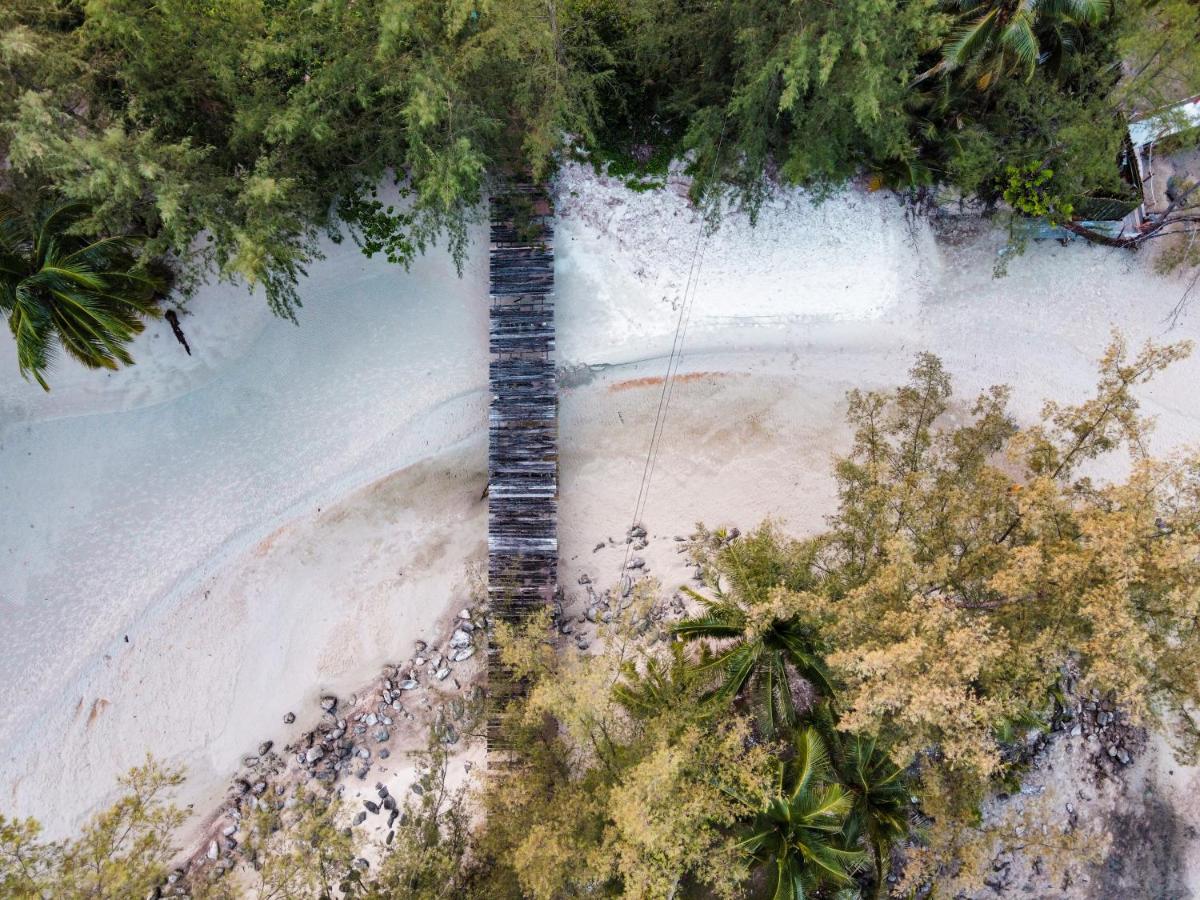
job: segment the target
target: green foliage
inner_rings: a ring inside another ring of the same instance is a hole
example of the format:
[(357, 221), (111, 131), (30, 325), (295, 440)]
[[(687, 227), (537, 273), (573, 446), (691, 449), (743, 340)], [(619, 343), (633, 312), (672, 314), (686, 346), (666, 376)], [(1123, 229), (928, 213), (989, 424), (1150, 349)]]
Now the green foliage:
[(94, 817), (77, 836), (65, 841), (45, 843), (39, 839), (40, 828), (33, 820), (11, 821), (0, 815), (0, 895), (15, 900), (43, 900), (50, 897), (72, 900), (88, 898), (145, 897), (164, 881), (173, 852), (173, 833), (182, 823), (185, 815), (166, 801), (170, 790), (182, 782), (182, 774), (149, 761), (131, 771), (120, 783), (126, 794), (112, 806)]
[(773, 900), (802, 900), (824, 887), (848, 887), (854, 884), (852, 876), (867, 860), (862, 850), (840, 846), (840, 839), (854, 802), (843, 787), (835, 781), (825, 745), (816, 730), (808, 728), (799, 732), (794, 743), (795, 755), (790, 760), (777, 762), (775, 784), (760, 808), (752, 800), (742, 800), (753, 815), (739, 837), (737, 848), (773, 873)]
[(421, 774), (416, 783), (420, 791), (419, 799), (406, 801), (395, 829), (395, 838), (382, 860), (378, 876), (371, 880), (365, 896), (377, 900), (403, 896), (430, 898), (451, 898), (463, 896), (471, 873), (466, 857), (469, 846), (470, 831), (465, 789), (450, 790), (447, 785), (448, 756), (445, 748), (436, 743), (416, 760)]
[(728, 598), (713, 600), (688, 591), (704, 608), (703, 615), (678, 622), (671, 632), (686, 641), (721, 641), (723, 646), (716, 653), (704, 655), (698, 664), (698, 671), (705, 674), (717, 672), (719, 680), (714, 695), (727, 701), (747, 693), (753, 696), (763, 734), (772, 739), (780, 730), (794, 726), (798, 722), (797, 691), (804, 689), (797, 678), (806, 680), (814, 690), (828, 696), (833, 692), (829, 674), (822, 658), (823, 648), (812, 625), (803, 621), (784, 604), (768, 602), (766, 596), (754, 596), (738, 601)]
[[(22, 1), (0, 10), (0, 153), (31, 192), (50, 184), (60, 196), (87, 206), (83, 232), (148, 235), (146, 255), (179, 260), (183, 288), (191, 287), (213, 265), (221, 277), (261, 285), (276, 313), (295, 316), (299, 280), (319, 253), (319, 238), (347, 226), (363, 245), (403, 264), (439, 240), (460, 264), (487, 169), (531, 169), (537, 178), (545, 173), (563, 132), (589, 135), (595, 85), (605, 76), (606, 50), (592, 39), (587, 4), (568, 0), (446, 5), (428, 0), (311, 3), (307, 0), (98, 0), (50, 5)], [(384, 177), (395, 174), (406, 194), (400, 213), (376, 206), (370, 194)]]
[(1003, 193), (1004, 200), (1016, 210), (1028, 216), (1046, 219), (1053, 224), (1070, 219), (1073, 212), (1073, 206), (1062, 198), (1051, 193), (1051, 183), (1054, 173), (1051, 169), (1043, 168), (1034, 162), (1022, 167), (1007, 166), (1008, 180)]
[(112, 369), (134, 363), (125, 346), (144, 328), (143, 318), (158, 314), (154, 303), (165, 282), (140, 266), (134, 256), (134, 241), (128, 238), (94, 238), (77, 235), (75, 228), (89, 211), (80, 203), (42, 204), (30, 215), (21, 214), (12, 203), (0, 200), (0, 313), (5, 314), (16, 343), (21, 374), (50, 390), (45, 376), (58, 347), (86, 367)]
[(947, 5), (962, 10), (955, 29), (943, 49), (942, 60), (936, 70), (943, 72), (963, 71), (980, 89), (986, 89), (1006, 75), (1020, 72), (1031, 78), (1045, 51), (1044, 44), (1051, 43), (1055, 51), (1072, 50), (1081, 28), (1100, 24), (1110, 11), (1110, 0), (1052, 0), (1048, 2), (1026, 2), (1022, 0), (955, 0)]

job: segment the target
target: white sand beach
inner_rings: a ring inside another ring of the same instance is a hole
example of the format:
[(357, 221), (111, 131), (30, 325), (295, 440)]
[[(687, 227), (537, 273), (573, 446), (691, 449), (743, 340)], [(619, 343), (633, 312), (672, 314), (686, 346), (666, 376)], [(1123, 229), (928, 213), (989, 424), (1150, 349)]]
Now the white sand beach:
[[(61, 835), (111, 796), (115, 777), (150, 753), (188, 768), (184, 800), (202, 811), (257, 742), (307, 727), (320, 692), (354, 690), (464, 605), (472, 571), (486, 555), (486, 253), (479, 235), (463, 277), (436, 251), (405, 272), (343, 243), (311, 268), (298, 327), (271, 317), (261, 299), (226, 285), (204, 288), (181, 322), (196, 355), (186, 357), (165, 323), (152, 323), (133, 349), (138, 366), (112, 375), (85, 372), (65, 361), (52, 374), (50, 395), (20, 380), (8, 338), (0, 347), (0, 810), (42, 818), (51, 836)], [(643, 522), (654, 539), (644, 556), (668, 589), (687, 575), (670, 539), (700, 522), (749, 526), (770, 515), (798, 534), (818, 528), (835, 501), (829, 459), (845, 446), (844, 391), (896, 384), (921, 349), (942, 355), (964, 399), (990, 384), (1009, 383), (1018, 416), (1032, 418), (1045, 398), (1081, 398), (1094, 382), (1094, 364), (1114, 327), (1134, 342), (1200, 337), (1200, 309), (1169, 331), (1166, 320), (1184, 285), (1152, 274), (1148, 261), (1122, 252), (1053, 242), (1032, 245), (1001, 280), (991, 271), (1004, 236), (984, 226), (941, 242), (890, 195), (848, 192), (815, 206), (801, 193), (786, 194), (764, 207), (757, 229), (733, 214), (707, 242), (682, 365)], [(570, 589), (582, 572), (603, 583), (618, 575), (618, 550), (592, 548), (628, 528), (699, 222), (677, 181), (664, 193), (637, 194), (571, 165), (558, 183), (557, 268), (561, 414), (561, 582)], [(1144, 409), (1159, 418), (1154, 449), (1162, 453), (1200, 438), (1200, 356), (1193, 356), (1146, 388)]]

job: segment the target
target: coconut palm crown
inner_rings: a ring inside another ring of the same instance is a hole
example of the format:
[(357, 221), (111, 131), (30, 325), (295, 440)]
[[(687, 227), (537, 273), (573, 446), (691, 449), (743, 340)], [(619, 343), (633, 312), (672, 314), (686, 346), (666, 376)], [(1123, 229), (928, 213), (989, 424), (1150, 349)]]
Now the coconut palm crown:
[(22, 374), (49, 390), (46, 374), (59, 348), (88, 368), (113, 370), (134, 363), (126, 346), (144, 327), (144, 318), (157, 315), (155, 299), (164, 286), (163, 281), (140, 268), (133, 254), (134, 241), (127, 237), (91, 238), (77, 235), (73, 229), (87, 213), (86, 206), (76, 203), (47, 204), (28, 215), (0, 200), (0, 314), (5, 315), (17, 345), (18, 365)]
[(1051, 33), (1056, 35), (1058, 44), (1070, 44), (1075, 40), (1071, 33), (1080, 27), (1096, 24), (1109, 12), (1111, 0), (948, 0), (947, 5), (958, 12), (959, 26), (944, 47), (942, 62), (925, 75), (962, 69), (971, 74), (980, 88), (985, 89), (1006, 73), (1022, 71), (1031, 75), (1043, 54), (1043, 37)]
[(825, 744), (815, 729), (805, 728), (796, 734), (794, 758), (778, 763), (777, 780), (772, 792), (754, 812), (736, 846), (757, 865), (767, 869), (773, 884), (772, 900), (806, 900), (823, 888), (853, 888), (855, 873), (866, 863), (866, 853), (844, 845), (842, 831), (853, 806), (853, 798), (834, 780)]
[(873, 737), (855, 735), (838, 739), (836, 767), (839, 779), (852, 801), (845, 833), (851, 846), (861, 839), (872, 849), (877, 897), (885, 896), (885, 880), (888, 874), (888, 860), (892, 846), (908, 833), (910, 795), (901, 771)]
[(772, 738), (780, 729), (794, 726), (798, 721), (795, 674), (807, 680), (817, 692), (829, 698), (833, 692), (830, 676), (822, 657), (820, 644), (812, 628), (795, 617), (774, 617), (769, 610), (755, 609), (727, 595), (713, 600), (685, 587), (686, 592), (705, 607), (702, 615), (682, 620), (671, 630), (685, 641), (703, 640), (717, 644), (715, 652), (704, 654), (698, 665), (698, 672), (720, 672), (720, 680), (713, 696), (726, 700), (748, 695), (755, 703), (764, 734)]

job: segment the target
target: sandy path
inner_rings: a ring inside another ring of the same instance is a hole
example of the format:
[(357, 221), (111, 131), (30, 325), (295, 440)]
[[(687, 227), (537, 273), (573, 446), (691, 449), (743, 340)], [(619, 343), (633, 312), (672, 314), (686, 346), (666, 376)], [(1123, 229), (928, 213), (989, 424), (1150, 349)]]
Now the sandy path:
[[(463, 282), (436, 256), (405, 277), (340, 248), (313, 270), (300, 329), (248, 313), (237, 353), (199, 361), (161, 389), (150, 386), (178, 360), (168, 353), (110, 391), (69, 387), (49, 400), (27, 401), (0, 357), (0, 504), (0, 620), (6, 653), (0, 661), (0, 807), (44, 817), (54, 833), (66, 828), (107, 796), (113, 777), (149, 750), (190, 767), (189, 799), (201, 804), (259, 739), (284, 737), (282, 712), (304, 709), (320, 689), (351, 690), (463, 598), (470, 566), (483, 557), (484, 293), (480, 253)], [(1015, 410), (1032, 416), (1045, 396), (1076, 397), (1088, 388), (1111, 324), (1138, 340), (1159, 333), (1179, 288), (1150, 278), (1136, 259), (1083, 247), (1035, 246), (1002, 281), (990, 278), (998, 237), (987, 233), (947, 249), (887, 198), (850, 196), (817, 208), (796, 197), (768, 208), (756, 233), (734, 218), (709, 242), (683, 372), (696, 374), (677, 387), (644, 522), (657, 539), (644, 555), (667, 584), (686, 575), (669, 539), (698, 520), (747, 526), (770, 514), (798, 532), (818, 528), (834, 497), (828, 458), (845, 445), (843, 392), (900, 381), (919, 348), (944, 355), (964, 397), (994, 382), (1013, 383)], [(559, 227), (560, 361), (572, 371), (561, 402), (563, 584), (585, 571), (602, 581), (617, 575), (617, 551), (591, 552), (598, 540), (621, 537), (629, 523), (696, 222), (678, 195), (629, 195), (577, 171), (567, 175)], [(1200, 405), (1192, 400), (1200, 358), (1168, 372), (1147, 394), (1147, 410), (1160, 416), (1160, 449), (1200, 436)], [(221, 330), (205, 311), (237, 312), (222, 300), (183, 322), (194, 344)], [(1175, 334), (1200, 334), (1195, 316)]]

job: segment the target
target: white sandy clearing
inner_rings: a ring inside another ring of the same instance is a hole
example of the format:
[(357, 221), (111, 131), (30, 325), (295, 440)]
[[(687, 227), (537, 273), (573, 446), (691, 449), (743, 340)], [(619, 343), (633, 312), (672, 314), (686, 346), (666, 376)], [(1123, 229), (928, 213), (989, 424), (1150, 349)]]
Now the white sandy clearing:
[[(213, 290), (183, 323), (199, 359), (189, 363), (162, 325), (138, 342), (139, 367), (110, 378), (61, 372), (49, 400), (16, 379), (7, 346), (0, 344), (0, 626), (5, 654), (0, 661), (0, 807), (38, 816), (59, 834), (111, 794), (112, 779), (148, 751), (190, 767), (187, 799), (202, 804), (260, 739), (287, 737), (279, 718), (289, 709), (303, 714), (321, 689), (346, 690), (369, 679), (464, 598), (467, 571), (484, 553), (485, 256), (477, 251), (463, 281), (439, 255), (421, 261), (408, 276), (341, 246), (312, 269), (299, 328), (263, 317), (256, 301)], [(899, 382), (919, 349), (944, 356), (964, 397), (998, 381), (1014, 385), (1014, 409), (1029, 418), (1045, 397), (1082, 397), (1113, 325), (1137, 340), (1200, 334), (1195, 315), (1167, 336), (1163, 324), (1182, 287), (1150, 276), (1136, 257), (1082, 246), (1036, 245), (999, 281), (990, 276), (1000, 237), (986, 230), (954, 247), (939, 244), (891, 198), (850, 193), (815, 207), (797, 193), (767, 205), (757, 232), (736, 214), (707, 242), (680, 385), (675, 391), (644, 523), (657, 538), (643, 556), (668, 588), (688, 575), (669, 538), (699, 521), (747, 526), (770, 514), (798, 533), (819, 527), (834, 498), (828, 459), (845, 445), (844, 391)], [(557, 241), (561, 363), (570, 370), (560, 417), (562, 581), (570, 587), (583, 570), (601, 582), (616, 578), (621, 550), (592, 548), (628, 528), (698, 224), (679, 190), (638, 195), (570, 166), (561, 182)], [(1145, 392), (1146, 409), (1159, 417), (1158, 450), (1200, 437), (1195, 396), (1200, 358), (1174, 368)], [(212, 350), (223, 332), (238, 335), (234, 351)]]

